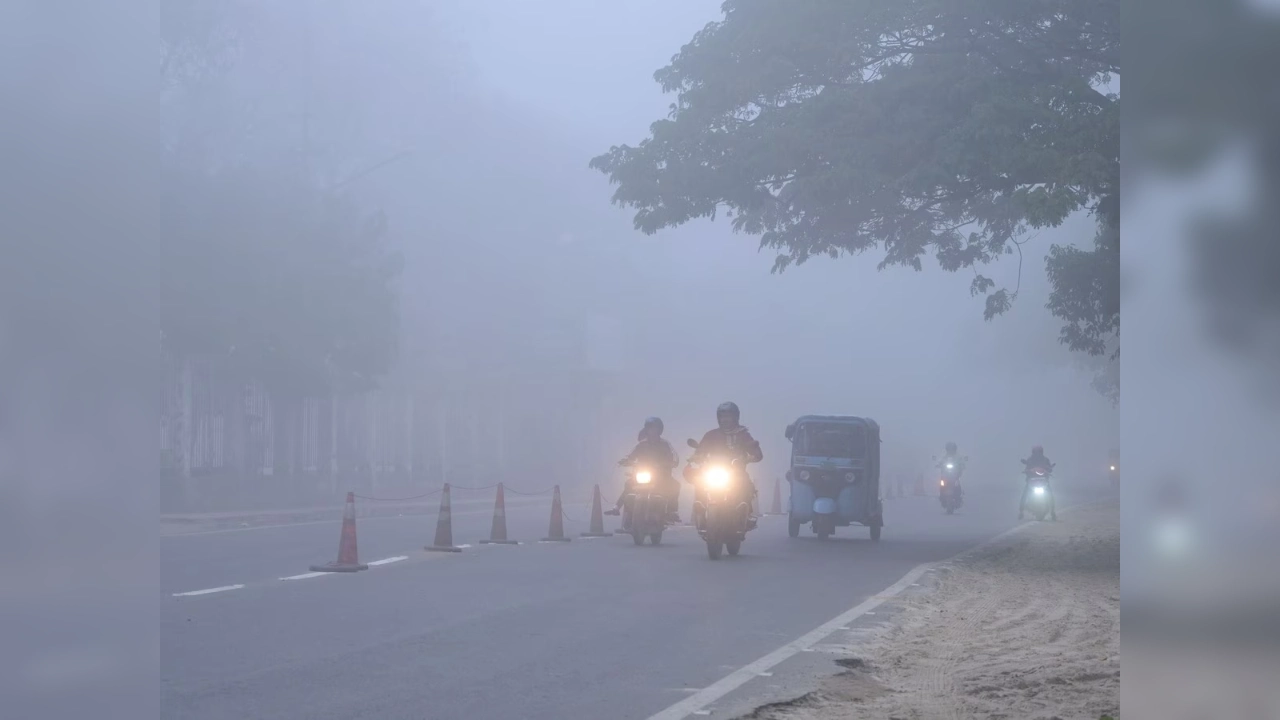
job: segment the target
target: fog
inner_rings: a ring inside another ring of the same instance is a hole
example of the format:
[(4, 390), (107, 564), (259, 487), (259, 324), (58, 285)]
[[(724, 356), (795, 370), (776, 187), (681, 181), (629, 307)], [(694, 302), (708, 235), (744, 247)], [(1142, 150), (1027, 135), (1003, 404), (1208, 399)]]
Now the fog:
[[(174, 79), (163, 105), (174, 161), (220, 174), (235, 167), (307, 177), (320, 187), (340, 185), (362, 212), (385, 212), (389, 244), (403, 254), (398, 351), (375, 394), (385, 411), (407, 397), (414, 406), (402, 430), (386, 425), (362, 458), (338, 464), (384, 468), (354, 483), (370, 492), (496, 480), (533, 485), (615, 483), (610, 462), (628, 451), (644, 416), (659, 415), (676, 441), (711, 428), (717, 403), (734, 399), (766, 449), (765, 476), (785, 470), (784, 425), (803, 413), (873, 416), (883, 427), (886, 472), (918, 474), (949, 439), (971, 456), (973, 482), (1009, 483), (1030, 444), (1043, 443), (1067, 471), (1093, 479), (1107, 449), (1116, 445), (1118, 415), (1108, 401), (1088, 390), (1089, 372), (1056, 341), (1057, 327), (1047, 311), (1043, 256), (1050, 245), (1089, 241), (1090, 219), (1076, 218), (1028, 243), (1020, 280), (1016, 257), (999, 264), (996, 277), (1022, 289), (1012, 313), (988, 323), (967, 290), (971, 278), (938, 270), (877, 272), (871, 257), (815, 262), (772, 275), (772, 256), (722, 222), (698, 222), (648, 238), (632, 229), (628, 212), (609, 206), (609, 184), (585, 162), (615, 143), (637, 141), (671, 101), (650, 77), (695, 31), (720, 15), (717, 3), (563, 3), (553, 12), (519, 3), (382, 3), (376, 13), (353, 3), (177, 5), (170, 13), (191, 12), (194, 47), (221, 60)], [(186, 509), (213, 509), (268, 501), (249, 493), (227, 504), (196, 480), (177, 504)], [(289, 428), (276, 425), (276, 445), (295, 442)]]
[[(1090, 386), (1096, 366), (1058, 343), (1059, 323), (1048, 313), (1044, 257), (1050, 245), (1091, 243), (1095, 221), (1081, 213), (1036, 237), (986, 272), (1019, 292), (1011, 312), (986, 322), (966, 271), (876, 269), (877, 256), (818, 259), (775, 275), (772, 255), (720, 218), (646, 236), (633, 228), (629, 211), (611, 206), (608, 180), (586, 164), (613, 144), (638, 142), (671, 103), (651, 77), (700, 27), (719, 17), (719, 2), (698, 0), (530, 3), (319, 0), (303, 3), (184, 0), (165, 4), (159, 19), (93, 6), (63, 20), (48, 3), (7, 6), (0, 18), (6, 56), (1, 75), (11, 111), (3, 131), (3, 361), (11, 379), (4, 389), (4, 512), (26, 588), (6, 597), (25, 619), (49, 597), (83, 588), (72, 576), (104, 567), (118, 602), (153, 601), (149, 523), (157, 512), (200, 512), (334, 502), (348, 488), (394, 497), (453, 483), (538, 488), (557, 483), (578, 494), (620, 483), (612, 462), (629, 451), (645, 416), (662, 416), (673, 443), (711, 428), (717, 403), (733, 399), (766, 452), (757, 480), (785, 472), (784, 426), (802, 414), (862, 414), (883, 426), (885, 475), (917, 475), (950, 439), (971, 459), (966, 482), (1015, 491), (1019, 459), (1037, 442), (1057, 461), (1062, 482), (1100, 482), (1106, 451), (1119, 445), (1121, 411)], [(1274, 122), (1241, 120), (1222, 111), (1234, 152), (1184, 184), (1144, 176), (1126, 199), (1124, 270), (1127, 308), (1139, 314), (1127, 357), (1125, 432), (1127, 467), (1146, 481), (1173, 472), (1200, 503), (1203, 533), (1224, 539), (1206, 565), (1244, 544), (1225, 531), (1236, 514), (1209, 478), (1230, 475), (1263, 500), (1236, 533), (1274, 539), (1274, 414), (1275, 306), (1256, 286), (1223, 303), (1229, 283), (1202, 283), (1192, 231), (1203, 207), (1232, 216), (1257, 213), (1238, 256), (1250, 257), (1275, 234), (1257, 209), (1274, 196), (1273, 163), (1249, 164), (1258, 147), (1274, 145)], [(324, 233), (334, 258), (358, 246), (362, 263), (398, 268), (387, 298), (360, 282), (326, 284), (334, 270), (308, 249)], [(229, 409), (200, 431), (192, 402), (237, 406), (248, 393), (265, 425), (233, 432)], [(1125, 486), (1126, 522), (1150, 522), (1150, 483)], [(231, 378), (197, 402), (189, 359)], [(172, 55), (157, 91), (150, 81), (153, 26)], [(155, 659), (147, 642), (112, 637), (103, 645), (133, 653), (143, 674)], [(314, 323), (284, 352), (269, 339), (299, 317)], [(338, 393), (294, 389), (287, 381), (327, 373)], [(378, 372), (335, 380), (339, 355)], [(157, 336), (196, 348), (156, 359)], [(1181, 99), (1200, 106), (1210, 80), (1199, 78)], [(1133, 565), (1151, 548), (1126, 544), (1126, 584)], [(121, 539), (106, 561), (82, 550)], [(287, 400), (274, 399), (266, 374), (290, 387)], [(160, 479), (152, 481), (159, 434)]]

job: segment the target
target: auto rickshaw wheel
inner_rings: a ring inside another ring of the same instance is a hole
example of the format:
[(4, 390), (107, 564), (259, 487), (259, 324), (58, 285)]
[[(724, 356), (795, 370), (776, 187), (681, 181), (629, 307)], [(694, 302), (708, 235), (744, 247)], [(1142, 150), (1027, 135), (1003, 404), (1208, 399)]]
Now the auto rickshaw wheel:
[(788, 516), (788, 535), (792, 538), (797, 538), (800, 532), (801, 524), (794, 516), (789, 513)]
[(657, 532), (650, 535), (651, 544), (655, 546), (659, 545), (661, 543), (663, 532)]
[(707, 545), (708, 557), (712, 560), (720, 559), (723, 545), (719, 542), (708, 541)]
[(873, 525), (870, 529), (870, 537), (873, 542), (879, 542), (881, 538), (881, 532), (882, 526), (878, 525)]
[(634, 544), (638, 546), (643, 544), (645, 539), (645, 535), (639, 532), (633, 532), (632, 535)]

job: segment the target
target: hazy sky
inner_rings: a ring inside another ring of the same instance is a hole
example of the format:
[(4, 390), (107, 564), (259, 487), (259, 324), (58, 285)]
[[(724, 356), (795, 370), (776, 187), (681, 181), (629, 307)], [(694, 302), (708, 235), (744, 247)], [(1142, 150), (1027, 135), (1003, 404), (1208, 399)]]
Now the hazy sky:
[[(632, 230), (630, 212), (610, 206), (607, 178), (586, 168), (590, 158), (618, 143), (637, 143), (672, 102), (651, 78), (703, 25), (719, 17), (718, 1), (690, 0), (540, 3), (388, 0), (373, 13), (360, 3), (336, 0), (307, 7), (250, 5), (256, 37), (229, 80), (205, 95), (193, 122), (224, 122), (228, 152), (252, 158), (283, 157), (310, 136), (312, 173), (336, 181), (407, 147), (413, 153), (349, 188), (366, 205), (386, 209), (395, 240), (406, 251), (404, 370), (411, 377), (427, 352), (457, 367), (534, 371), (546, 380), (573, 371), (564, 353), (587, 331), (590, 356), (606, 364), (612, 383), (587, 448), (597, 462), (626, 453), (644, 416), (661, 415), (676, 441), (710, 428), (717, 403), (732, 398), (743, 408), (743, 419), (765, 443), (767, 473), (779, 473), (787, 448), (781, 430), (798, 415), (812, 413), (870, 415), (883, 424), (886, 455), (912, 458), (910, 470), (952, 438), (972, 455), (974, 471), (990, 477), (1012, 477), (1029, 445), (1040, 442), (1065, 463), (1093, 464), (1115, 441), (1118, 417), (1056, 341), (1057, 325), (1047, 313), (1043, 256), (1052, 243), (1091, 242), (1095, 224), (1082, 214), (1028, 242), (1020, 296), (1012, 312), (990, 324), (982, 321), (982, 299), (968, 296), (972, 273), (946, 274), (927, 260), (925, 271), (876, 271), (877, 253), (835, 261), (820, 259), (772, 276), (773, 253), (757, 251), (755, 238), (731, 234), (728, 222), (699, 221), (649, 237)], [(983, 272), (1012, 289), (1018, 268), (1011, 258)], [(540, 400), (529, 412), (568, 412), (556, 401)]]
[[(874, 255), (836, 261), (816, 260), (776, 277), (769, 273), (773, 254), (756, 252), (754, 238), (730, 235), (727, 222), (700, 222), (650, 238), (620, 230), (608, 241), (626, 243), (626, 255), (655, 285), (671, 287), (658, 302), (662, 315), (652, 319), (654, 335), (666, 330), (669, 340), (653, 348), (628, 347), (628, 357), (642, 357), (656, 387), (665, 383), (682, 391), (670, 400), (691, 423), (701, 407), (704, 425), (716, 400), (733, 397), (743, 406), (747, 425), (762, 426), (764, 438), (777, 442), (785, 421), (805, 412), (869, 414), (882, 421), (887, 446), (904, 437), (929, 438), (934, 449), (949, 437), (968, 448), (983, 445), (1008, 453), (1039, 441), (1062, 454), (1075, 454), (1106, 443), (1117, 427), (1115, 413), (1087, 388), (1087, 378), (1069, 368), (1069, 355), (1055, 343), (1056, 326), (1043, 308), (1048, 293), (1041, 258), (1051, 243), (1090, 242), (1094, 223), (1077, 216), (1060, 228), (1044, 232), (1029, 245), (1020, 301), (1006, 317), (983, 323), (981, 300), (968, 298), (969, 274), (948, 274), (927, 265), (924, 273), (901, 269), (876, 273)], [(554, 121), (582, 148), (583, 160), (615, 143), (633, 143), (644, 137), (649, 122), (662, 116), (672, 99), (663, 95), (651, 76), (704, 24), (719, 17), (718, 1), (602, 2), (574, 0), (552, 5), (516, 2), (462, 3), (459, 17), (477, 74), (486, 84)], [(700, 337), (683, 314), (717, 318), (745, 314), (750, 323), (721, 322), (715, 338)], [(1008, 261), (988, 274), (1013, 285), (1017, 264)], [(581, 203), (605, 203), (608, 191), (601, 175), (599, 198), (583, 189)], [(1053, 399), (1052, 412), (1041, 400)]]

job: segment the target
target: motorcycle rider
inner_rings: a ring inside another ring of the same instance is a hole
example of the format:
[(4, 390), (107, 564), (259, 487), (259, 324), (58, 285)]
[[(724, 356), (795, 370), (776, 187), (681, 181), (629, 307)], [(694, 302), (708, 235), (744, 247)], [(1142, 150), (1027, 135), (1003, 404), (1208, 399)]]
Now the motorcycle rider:
[[(672, 472), (679, 464), (679, 457), (671, 444), (661, 436), (665, 426), (659, 417), (650, 417), (645, 420), (644, 425), (638, 436), (638, 444), (628, 456), (619, 461), (620, 466), (640, 465), (654, 474), (652, 482), (668, 497), (668, 519), (673, 522), (678, 522), (678, 499), (680, 488), (679, 484), (674, 478)], [(619, 515), (627, 495), (634, 491), (636, 483), (633, 475), (627, 481), (623, 492), (619, 497), (614, 509), (607, 511), (607, 515)]]
[[(1018, 519), (1023, 519), (1026, 501), (1031, 489), (1032, 472), (1037, 469), (1041, 469), (1047, 472), (1051, 470), (1053, 465), (1045, 455), (1042, 445), (1035, 445), (1032, 449), (1030, 456), (1020, 461), (1024, 464), (1025, 484), (1021, 498)], [(1055, 501), (1052, 487), (1047, 478), (1044, 479), (1049, 502), (1051, 519), (1056, 521)]]
[(964, 464), (963, 459), (958, 456), (958, 449), (957, 444), (953, 441), (948, 441), (945, 445), (943, 459), (938, 463), (938, 467), (945, 475), (948, 462), (954, 466), (954, 482), (955, 486), (954, 490), (958, 493), (962, 494), (962, 487), (959, 481), (961, 475), (964, 469)]
[[(758, 493), (754, 483), (745, 472), (745, 464), (763, 461), (763, 456), (759, 442), (752, 437), (748, 429), (740, 424), (740, 410), (734, 402), (725, 402), (718, 406), (716, 411), (717, 427), (707, 432), (703, 437), (697, 449), (691, 457), (690, 462), (701, 462), (709, 458), (719, 457), (726, 460), (740, 459), (743, 463), (740, 469), (750, 488), (750, 499), (753, 506)], [(694, 478), (688, 478), (695, 487), (695, 498), (703, 498), (704, 492)], [(756, 519), (753, 513), (748, 521), (750, 528), (756, 528)]]

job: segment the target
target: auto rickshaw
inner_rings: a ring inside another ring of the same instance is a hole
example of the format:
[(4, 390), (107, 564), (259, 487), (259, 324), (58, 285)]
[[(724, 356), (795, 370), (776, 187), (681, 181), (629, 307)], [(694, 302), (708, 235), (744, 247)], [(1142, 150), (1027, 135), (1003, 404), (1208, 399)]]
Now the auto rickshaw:
[(808, 523), (819, 539), (827, 539), (837, 528), (858, 524), (869, 527), (871, 540), (880, 541), (883, 518), (879, 489), (880, 473), (880, 427), (873, 419), (847, 416), (803, 416), (786, 428), (785, 435), (792, 445), (790, 468), (786, 475), (790, 488), (788, 533), (790, 537), (798, 537), (802, 525)]

